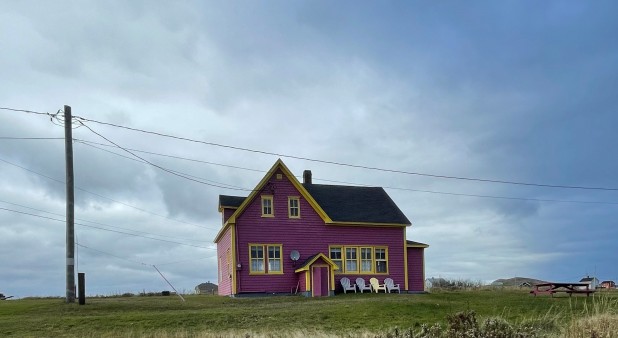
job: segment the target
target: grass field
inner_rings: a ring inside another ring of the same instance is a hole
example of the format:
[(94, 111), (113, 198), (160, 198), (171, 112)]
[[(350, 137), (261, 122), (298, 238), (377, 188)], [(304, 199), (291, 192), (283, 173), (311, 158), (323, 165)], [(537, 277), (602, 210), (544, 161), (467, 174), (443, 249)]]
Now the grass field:
[(318, 299), (290, 296), (255, 298), (235, 298), (195, 295), (187, 296), (184, 303), (177, 297), (123, 297), (89, 298), (86, 305), (65, 304), (62, 299), (26, 299), (0, 302), (0, 336), (41, 337), (213, 337), (238, 336), (242, 337), (317, 336), (392, 336), (400, 332), (418, 332), (423, 324), (433, 325), (438, 322), (445, 327), (447, 315), (473, 310), (480, 321), (489, 318), (498, 318), (515, 326), (533, 327), (541, 336), (564, 336), (565, 329), (583, 320), (602, 315), (615, 324), (618, 312), (618, 292), (598, 293), (593, 297), (577, 296), (533, 297), (520, 290), (477, 290), (473, 291), (445, 291), (422, 295), (350, 294)]

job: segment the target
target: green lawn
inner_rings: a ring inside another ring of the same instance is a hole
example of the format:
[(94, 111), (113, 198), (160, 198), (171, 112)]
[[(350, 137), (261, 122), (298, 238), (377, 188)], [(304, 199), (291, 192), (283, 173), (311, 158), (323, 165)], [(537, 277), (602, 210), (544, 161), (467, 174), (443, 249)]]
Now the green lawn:
[(479, 318), (500, 317), (516, 324), (525, 323), (541, 326), (550, 323), (545, 328), (549, 332), (570, 321), (572, 317), (591, 312), (601, 307), (612, 308), (618, 299), (618, 293), (598, 293), (593, 297), (578, 296), (534, 297), (520, 290), (483, 290), (471, 291), (436, 292), (422, 295), (350, 294), (318, 299), (290, 296), (255, 298), (235, 298), (193, 295), (187, 296), (185, 304), (177, 297), (155, 297), (95, 298), (87, 299), (87, 305), (65, 304), (62, 299), (28, 299), (0, 302), (0, 336), (58, 337), (111, 336), (203, 336), (207, 333), (227, 335), (231, 332), (244, 336), (244, 333), (279, 336), (287, 332), (322, 332), (339, 335), (347, 334), (353, 336), (355, 332), (384, 333), (394, 329), (418, 328), (421, 324), (445, 323), (446, 316), (461, 311), (474, 310)]

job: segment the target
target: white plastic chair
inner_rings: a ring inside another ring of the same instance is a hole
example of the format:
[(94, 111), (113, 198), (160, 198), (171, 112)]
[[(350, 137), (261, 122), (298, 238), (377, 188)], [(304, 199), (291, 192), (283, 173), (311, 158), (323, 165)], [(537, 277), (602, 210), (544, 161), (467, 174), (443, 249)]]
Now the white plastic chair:
[(356, 289), (355, 285), (350, 282), (349, 278), (345, 277), (343, 277), (340, 281), (341, 284), (345, 293), (347, 293), (348, 290), (353, 290), (356, 294)]
[(371, 278), (370, 281), (371, 286), (374, 292), (378, 293), (381, 290), (383, 290), (386, 294), (387, 290), (385, 285), (380, 285), (378, 279), (374, 278)]
[(394, 282), (391, 278), (387, 278), (384, 280), (384, 284), (388, 293), (390, 293), (395, 290), (399, 291), (397, 292), (400, 293), (401, 293), (400, 286), (400, 284), (394, 284)]
[(358, 288), (358, 289), (362, 294), (364, 290), (371, 292), (372, 292), (372, 289), (370, 285), (365, 283), (365, 280), (362, 278), (360, 277), (356, 279), (356, 284)]

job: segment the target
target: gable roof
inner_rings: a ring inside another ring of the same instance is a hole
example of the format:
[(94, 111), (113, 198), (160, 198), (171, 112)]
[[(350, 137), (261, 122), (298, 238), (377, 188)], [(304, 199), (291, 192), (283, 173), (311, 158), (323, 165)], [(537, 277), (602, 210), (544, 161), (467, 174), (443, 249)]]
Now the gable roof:
[(223, 195), (219, 195), (219, 207), (220, 209), (224, 207), (229, 208), (238, 208), (246, 198), (247, 197), (233, 196)]
[(422, 243), (408, 240), (406, 240), (406, 247), (427, 248), (430, 246), (427, 244)]
[[(278, 169), (284, 174), (326, 224), (337, 225), (355, 225), (408, 226), (412, 224), (382, 188), (372, 187), (343, 186), (327, 185), (301, 184), (282, 161), (278, 159), (268, 172), (246, 198), (235, 196), (220, 195), (220, 212), (223, 200), (233, 208), (237, 208), (227, 220), (216, 236), (214, 242), (217, 243), (228, 227), (236, 222), (236, 218), (241, 215), (255, 197), (263, 190)], [(329, 210), (327, 213), (322, 204)], [(331, 212), (336, 218), (331, 218)]]
[(309, 267), (320, 258), (325, 262), (330, 265), (333, 270), (338, 270), (339, 268), (336, 263), (322, 253), (317, 253), (307, 258), (300, 266), (300, 267), (295, 270), (296, 273), (309, 270)]
[(380, 187), (368, 187), (312, 184), (303, 184), (304, 187), (334, 222), (373, 223), (385, 223), (394, 224), (411, 225), (411, 223), (386, 192)]
[(598, 280), (596, 277), (585, 277), (580, 280), (580, 282), (591, 282), (595, 280), (599, 281)]

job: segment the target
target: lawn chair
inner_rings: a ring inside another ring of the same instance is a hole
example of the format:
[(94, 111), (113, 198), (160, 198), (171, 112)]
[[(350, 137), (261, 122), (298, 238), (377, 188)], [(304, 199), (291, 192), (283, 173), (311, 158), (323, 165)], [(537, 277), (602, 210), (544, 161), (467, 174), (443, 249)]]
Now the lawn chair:
[(400, 284), (394, 284), (394, 281), (390, 278), (386, 278), (384, 281), (385, 286), (388, 293), (390, 293), (395, 290), (397, 290), (399, 294), (400, 292)]
[(366, 290), (370, 292), (371, 294), (372, 290), (372, 289), (370, 285), (365, 283), (365, 280), (362, 278), (360, 277), (356, 279), (356, 284), (358, 288), (361, 293)]
[(355, 285), (350, 282), (349, 278), (345, 277), (343, 277), (340, 281), (341, 284), (345, 293), (347, 293), (348, 290), (353, 290), (356, 294), (356, 289)]
[(379, 290), (383, 290), (386, 294), (387, 291), (385, 285), (380, 285), (378, 279), (374, 278), (371, 278), (370, 281), (371, 286), (374, 292), (379, 293)]

